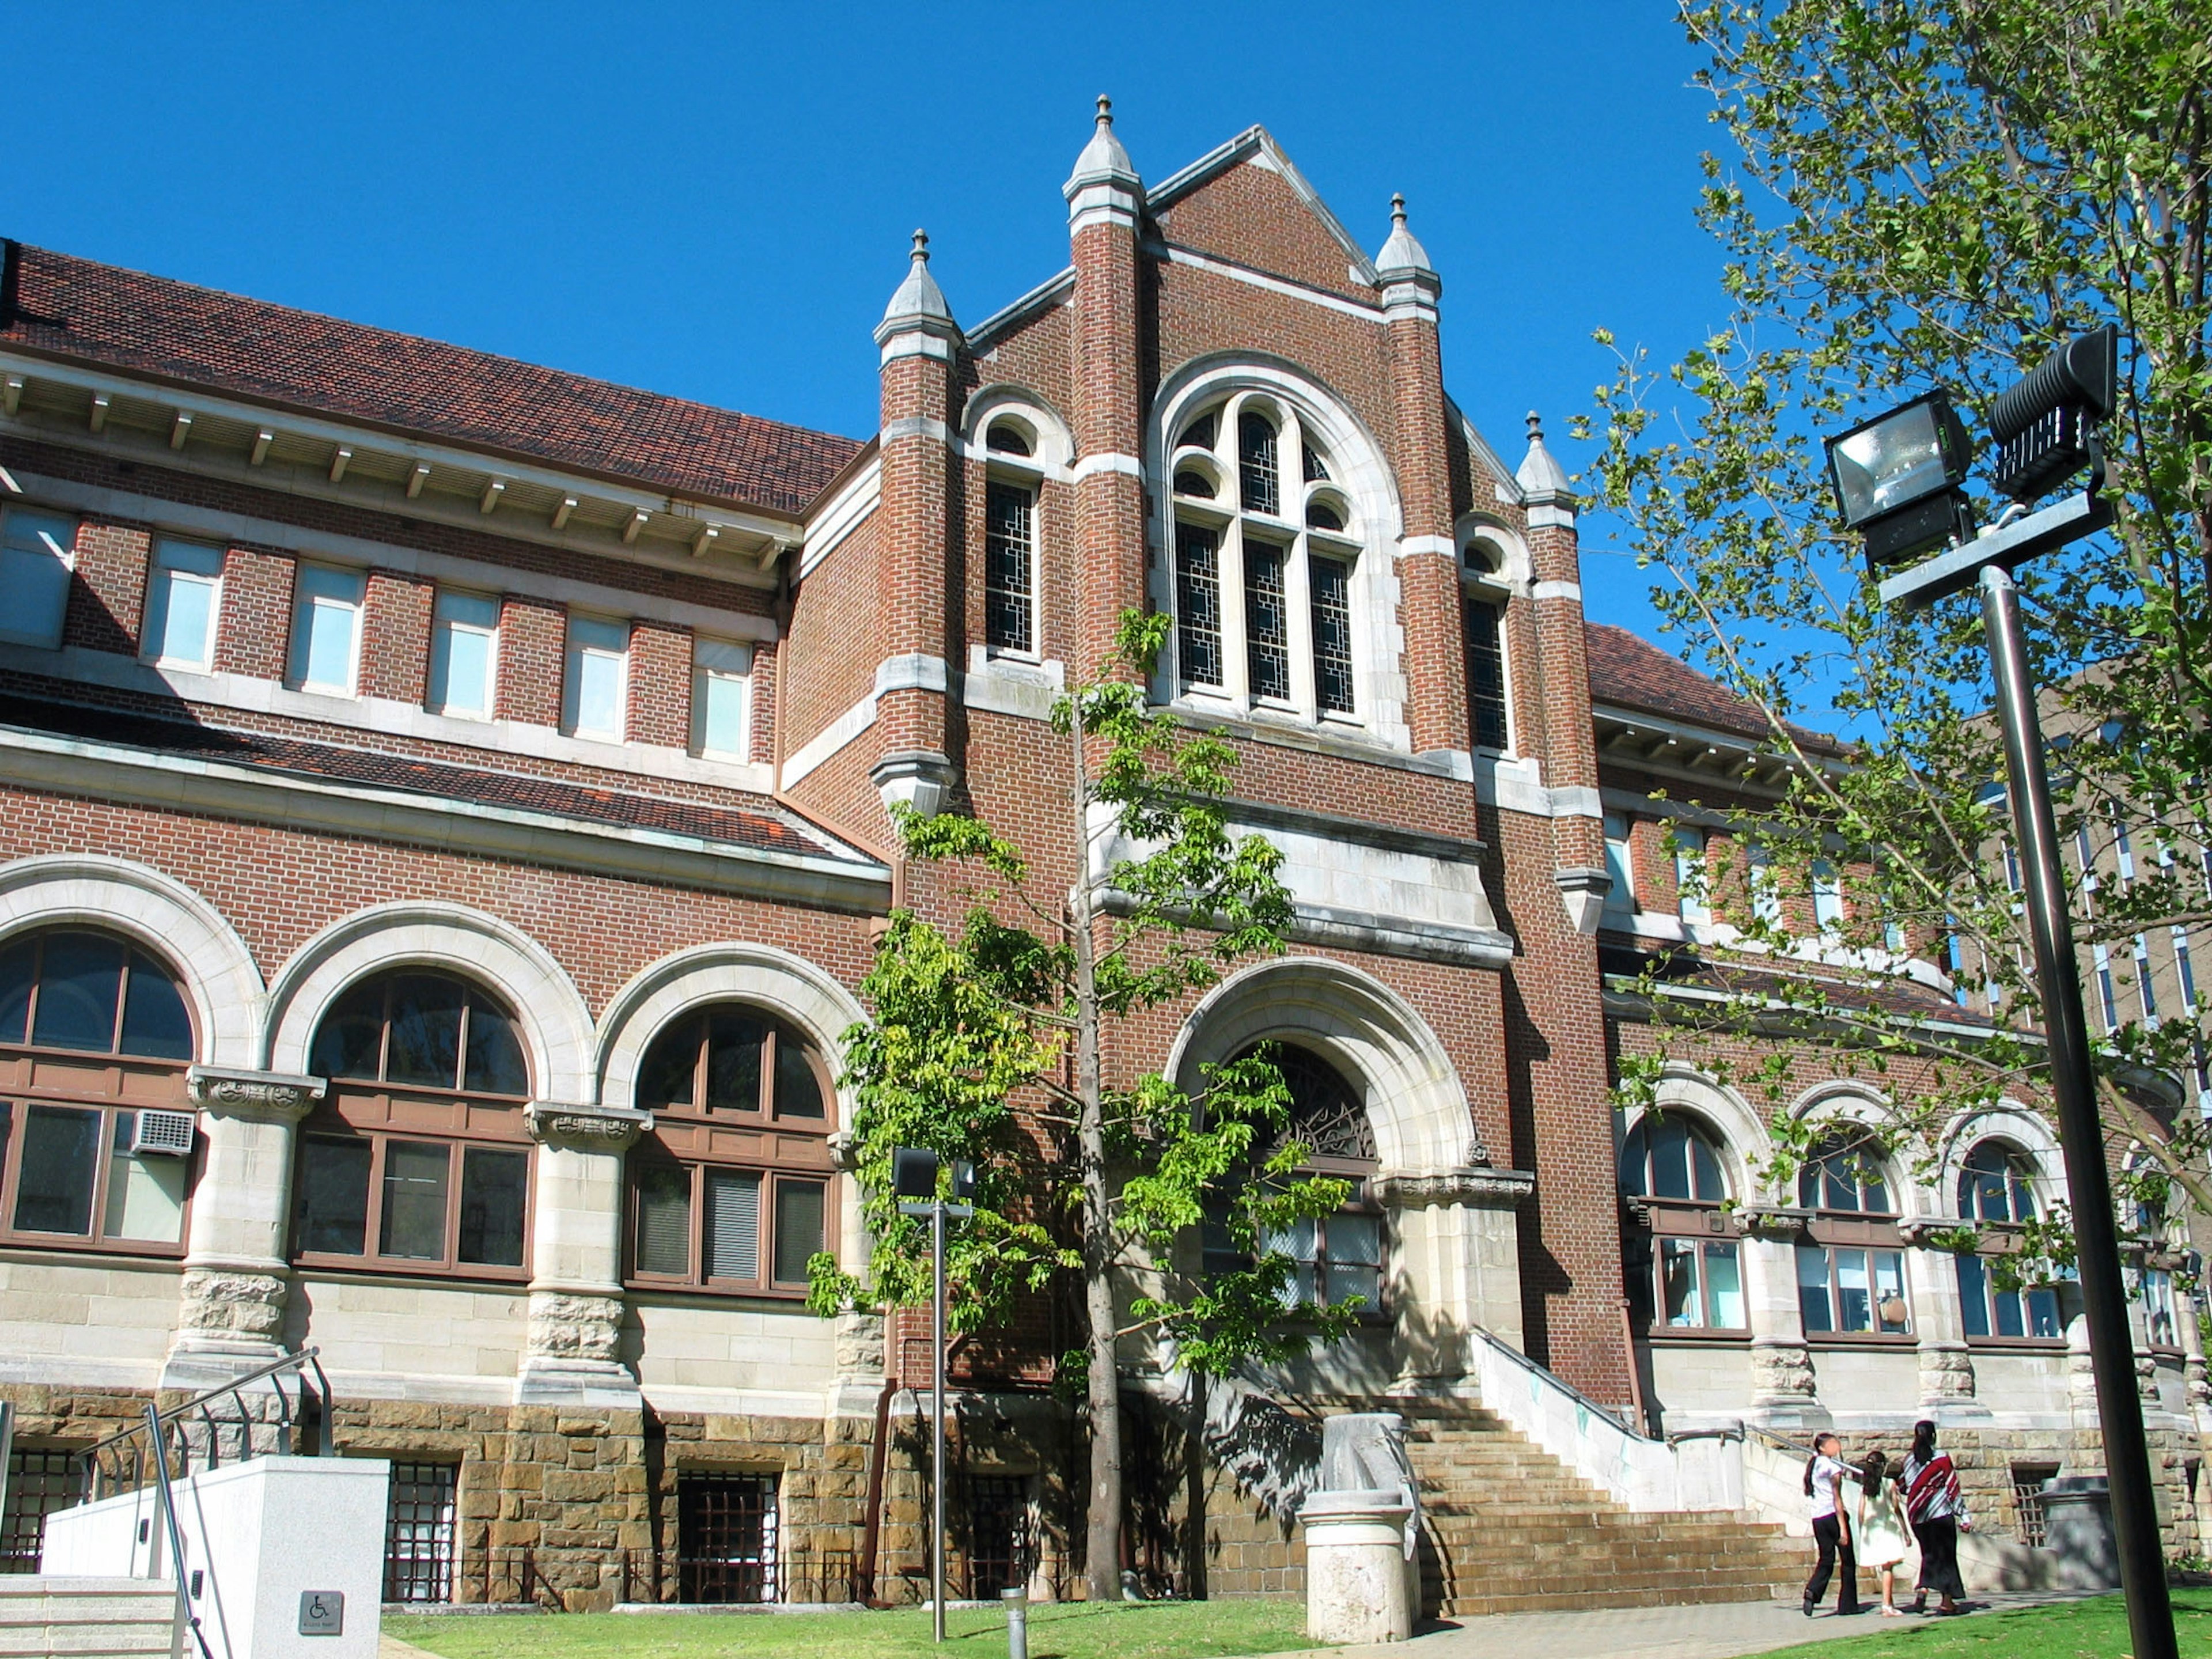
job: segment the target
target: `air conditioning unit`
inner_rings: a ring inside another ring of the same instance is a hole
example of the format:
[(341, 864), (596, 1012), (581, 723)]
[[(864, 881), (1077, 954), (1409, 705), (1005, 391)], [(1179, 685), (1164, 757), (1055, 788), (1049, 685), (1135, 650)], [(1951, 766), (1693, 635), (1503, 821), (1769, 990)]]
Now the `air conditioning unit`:
[(196, 1114), (173, 1110), (140, 1110), (137, 1115), (131, 1145), (132, 1153), (189, 1157), (193, 1150), (196, 1130)]

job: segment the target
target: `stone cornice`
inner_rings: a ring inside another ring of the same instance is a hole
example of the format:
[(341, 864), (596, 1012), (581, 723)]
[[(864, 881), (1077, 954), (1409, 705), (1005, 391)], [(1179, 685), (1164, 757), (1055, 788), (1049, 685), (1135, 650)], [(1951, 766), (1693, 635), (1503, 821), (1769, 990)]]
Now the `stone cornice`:
[(320, 1078), (194, 1064), (187, 1072), (187, 1095), (194, 1104), (217, 1115), (295, 1124), (324, 1096), (328, 1084)]
[(1812, 1212), (1794, 1206), (1747, 1205), (1734, 1212), (1735, 1226), (1740, 1234), (1782, 1240), (1794, 1239), (1805, 1233)]
[(1516, 1206), (1532, 1193), (1534, 1178), (1532, 1172), (1485, 1168), (1456, 1170), (1425, 1174), (1391, 1174), (1375, 1176), (1369, 1184), (1376, 1200), (1387, 1207), (1406, 1209), (1455, 1206), (1502, 1208)]
[(572, 1104), (532, 1101), (525, 1109), (526, 1121), (532, 1139), (540, 1143), (568, 1150), (614, 1153), (624, 1150), (653, 1122), (649, 1111), (602, 1104)]

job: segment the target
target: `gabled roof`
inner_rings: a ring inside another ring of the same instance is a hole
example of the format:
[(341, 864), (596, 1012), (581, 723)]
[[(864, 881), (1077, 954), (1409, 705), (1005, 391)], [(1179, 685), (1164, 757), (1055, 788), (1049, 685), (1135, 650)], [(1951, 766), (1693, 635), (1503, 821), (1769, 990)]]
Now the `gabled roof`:
[(742, 503), (796, 517), (858, 453), (858, 441), (411, 336), (385, 331), (8, 241), (0, 285), (0, 347), (214, 392), (295, 411), (331, 416), (569, 467), (678, 495)]
[[(1770, 726), (1759, 708), (1689, 665), (1626, 629), (1613, 624), (1585, 623), (1586, 650), (1593, 703), (1661, 715), (1712, 730), (1762, 740), (1770, 735)], [(1817, 752), (1840, 753), (1841, 746), (1833, 737), (1791, 724), (1790, 729), (1802, 744)]]
[(1146, 191), (1146, 210), (1157, 216), (1235, 166), (1257, 155), (1286, 180), (1292, 191), (1343, 249), (1352, 274), (1365, 285), (1375, 286), (1380, 282), (1374, 263), (1263, 125), (1255, 125)]

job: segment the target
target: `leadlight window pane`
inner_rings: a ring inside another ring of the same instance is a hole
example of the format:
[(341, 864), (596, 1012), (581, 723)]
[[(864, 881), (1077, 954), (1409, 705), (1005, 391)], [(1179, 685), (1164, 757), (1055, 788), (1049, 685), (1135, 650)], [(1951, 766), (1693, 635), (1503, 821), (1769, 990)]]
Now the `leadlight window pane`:
[(1692, 1157), (1696, 1198), (1721, 1202), (1728, 1197), (1726, 1184), (1712, 1147), (1701, 1137), (1693, 1132), (1688, 1137)]
[(1740, 1329), (1747, 1327), (1738, 1249), (1734, 1243), (1707, 1242), (1703, 1245), (1704, 1264), (1711, 1326), (1721, 1328)]
[(701, 1032), (698, 1020), (687, 1020), (663, 1032), (653, 1043), (641, 1068), (636, 1105), (649, 1111), (672, 1105), (693, 1105)]
[(1218, 431), (1218, 418), (1216, 414), (1209, 413), (1194, 421), (1186, 427), (1180, 439), (1178, 447), (1193, 447), (1210, 451), (1215, 447)]
[(1304, 480), (1309, 483), (1328, 481), (1331, 476), (1322, 459), (1310, 443), (1301, 445)]
[(639, 1168), (636, 1176), (637, 1219), (635, 1255), (636, 1269), (641, 1273), (682, 1278), (690, 1273), (691, 1179), (689, 1171), (673, 1167), (648, 1165)]
[(759, 1278), (759, 1221), (761, 1176), (756, 1173), (713, 1169), (707, 1172), (706, 1269), (707, 1277), (754, 1281)]
[(109, 1053), (113, 1049), (125, 951), (119, 942), (94, 934), (60, 933), (45, 939), (32, 1042), (38, 1046)]
[(1493, 602), (1469, 598), (1464, 606), (1468, 655), (1471, 724), (1475, 746), (1502, 750), (1507, 747), (1505, 672), (1501, 634), (1501, 607)]
[(1954, 1258), (1966, 1336), (1986, 1338), (1991, 1334), (1987, 1267), (1977, 1255), (1960, 1255)]
[(24, 1040), (32, 991), (35, 980), (38, 945), (34, 939), (25, 939), (0, 952), (0, 1042), (20, 1043)]
[(1340, 1212), (1326, 1218), (1326, 1259), (1323, 1267), (1325, 1299), (1331, 1305), (1341, 1305), (1356, 1297), (1366, 1310), (1380, 1307), (1380, 1277), (1382, 1252), (1382, 1217)]
[(1032, 453), (1030, 443), (1021, 431), (1009, 423), (1001, 422), (992, 425), (987, 434), (987, 447), (990, 450), (1028, 458)]
[(181, 1242), (189, 1159), (164, 1154), (135, 1154), (131, 1150), (137, 1115), (134, 1111), (114, 1113), (103, 1235), (108, 1237), (138, 1242), (173, 1244)]
[(1218, 687), (1222, 684), (1221, 619), (1217, 537), (1211, 532), (1195, 526), (1176, 525), (1176, 593), (1178, 658), (1183, 684)]
[(1291, 1265), (1280, 1296), (1283, 1305), (1290, 1307), (1313, 1304), (1318, 1293), (1316, 1267), (1318, 1253), (1318, 1231), (1313, 1218), (1302, 1218), (1292, 1221), (1286, 1228), (1264, 1230), (1260, 1241), (1262, 1253), (1286, 1257)]
[(775, 1070), (775, 1111), (778, 1116), (821, 1119), (825, 1115), (820, 1081), (811, 1061), (799, 1042), (779, 1033)]
[(995, 481), (988, 483), (985, 549), (987, 643), (993, 648), (1024, 652), (1034, 649), (1034, 495), (1029, 489)]
[(91, 1233), (93, 1195), (100, 1145), (101, 1112), (33, 1104), (27, 1108), (13, 1224), (19, 1231), (83, 1237)]
[(1687, 1200), (1692, 1196), (1688, 1159), (1690, 1137), (1681, 1121), (1670, 1120), (1655, 1125), (1650, 1136), (1652, 1196)]
[(379, 1254), (390, 1257), (433, 1261), (443, 1259), (452, 1150), (447, 1145), (392, 1140), (386, 1143)]
[(306, 1140), (301, 1175), (301, 1249), (306, 1252), (359, 1256), (364, 1255), (372, 1155), (371, 1143), (362, 1139), (309, 1136)]
[(1285, 549), (1248, 540), (1243, 551), (1248, 670), (1252, 696), (1287, 702), (1291, 694), (1288, 665), (1288, 635), (1285, 587)]
[(463, 1150), (458, 1260), (473, 1265), (518, 1267), (523, 1264), (529, 1153), (471, 1146)]
[(1820, 1247), (1800, 1245), (1795, 1250), (1801, 1317), (1804, 1328), (1808, 1334), (1829, 1332), (1836, 1328), (1830, 1291), (1829, 1253)]
[(1867, 1251), (1857, 1249), (1833, 1249), (1830, 1252), (1834, 1262), (1840, 1329), (1848, 1332), (1863, 1332), (1873, 1329), (1872, 1289)]
[(1319, 706), (1323, 711), (1351, 714), (1355, 708), (1349, 590), (1351, 567), (1340, 561), (1314, 557), (1309, 564), (1316, 690)]
[(761, 1052), (767, 1028), (762, 1020), (745, 1014), (724, 1012), (709, 1016), (706, 1104), (708, 1110), (737, 1110), (757, 1112), (761, 1107)]
[(774, 1279), (781, 1284), (805, 1284), (808, 1277), (807, 1262), (824, 1248), (825, 1182), (786, 1180), (777, 1182)]
[(1239, 416), (1239, 476), (1241, 507), (1246, 511), (1279, 516), (1280, 510), (1279, 477), (1277, 459), (1277, 435), (1273, 426), (1261, 415), (1249, 410)]
[(450, 1089), (456, 1087), (459, 1073), (462, 1013), (466, 998), (463, 986), (441, 975), (401, 975), (392, 982), (390, 1037), (385, 1078), (392, 1083)]
[(1344, 530), (1344, 523), (1341, 516), (1335, 507), (1325, 502), (1317, 501), (1310, 504), (1306, 509), (1305, 521), (1309, 527), (1331, 532), (1340, 532)]
[(330, 1079), (377, 1079), (380, 1069), (386, 982), (380, 978), (355, 986), (338, 1000), (319, 1025), (310, 1066), (315, 1074)]
[(1663, 1317), (1669, 1327), (1698, 1328), (1704, 1324), (1703, 1303), (1698, 1278), (1698, 1244), (1695, 1240), (1667, 1239), (1661, 1241), (1660, 1270)]
[(462, 1086), (468, 1091), (520, 1097), (529, 1093), (527, 1071), (517, 1029), (513, 1019), (481, 996), (473, 994), (468, 997), (468, 1037)]
[(178, 986), (166, 973), (143, 956), (133, 951), (130, 956), (119, 1048), (122, 1054), (154, 1059), (190, 1060), (194, 1055), (191, 1024)]
[(1186, 470), (1176, 473), (1174, 480), (1174, 493), (1209, 500), (1213, 498), (1215, 492), (1212, 483), (1206, 476), (1194, 471)]

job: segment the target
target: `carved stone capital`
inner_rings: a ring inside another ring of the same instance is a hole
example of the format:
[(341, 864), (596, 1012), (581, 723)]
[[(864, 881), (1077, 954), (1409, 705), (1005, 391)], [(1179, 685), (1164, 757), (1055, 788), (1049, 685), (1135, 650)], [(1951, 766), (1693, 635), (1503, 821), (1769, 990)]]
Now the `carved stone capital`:
[(194, 1064), (187, 1073), (188, 1097), (197, 1105), (214, 1115), (295, 1125), (326, 1092), (327, 1083), (320, 1078)]
[(1518, 1170), (1465, 1168), (1429, 1174), (1387, 1174), (1372, 1178), (1368, 1186), (1376, 1202), (1391, 1208), (1413, 1209), (1444, 1206), (1512, 1207), (1531, 1194), (1534, 1178), (1532, 1173)]
[(617, 1153), (627, 1148), (653, 1121), (649, 1111), (608, 1105), (574, 1105), (533, 1101), (525, 1108), (526, 1122), (534, 1140), (568, 1150)]

